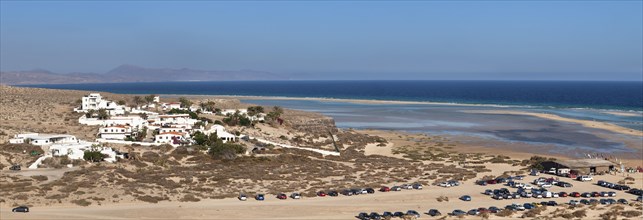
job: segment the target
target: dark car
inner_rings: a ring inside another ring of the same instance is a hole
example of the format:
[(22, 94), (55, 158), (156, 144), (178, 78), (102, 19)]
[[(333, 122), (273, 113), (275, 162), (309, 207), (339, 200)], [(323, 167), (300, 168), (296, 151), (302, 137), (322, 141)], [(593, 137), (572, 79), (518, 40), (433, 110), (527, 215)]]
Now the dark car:
[(461, 196), (460, 199), (464, 201), (471, 201), (472, 197), (471, 199), (471, 196), (465, 195), (463, 196)]
[(281, 193), (277, 195), (277, 198), (283, 200), (287, 199), (287, 195), (282, 193)]
[(581, 194), (577, 192), (573, 192), (569, 194), (569, 196), (574, 197), (581, 197)]
[(497, 212), (501, 211), (501, 209), (497, 207), (493, 206), (490, 206), (488, 210), (492, 213), (499, 213)]
[(487, 195), (492, 195), (493, 194), (493, 190), (489, 189), (485, 190), (484, 194)]
[(457, 209), (458, 210), (454, 210), (451, 214), (455, 216), (462, 216), (467, 214), (467, 213), (461, 210)]
[(557, 202), (553, 201), (549, 201), (548, 203), (547, 201), (547, 206), (556, 206), (559, 204)]
[(591, 195), (591, 197), (600, 197), (600, 193), (598, 192), (593, 192), (589, 195)]
[(375, 191), (373, 188), (366, 188), (366, 190), (368, 194), (372, 194), (376, 192)]
[(439, 216), (442, 214), (436, 209), (432, 209), (428, 211), (427, 214), (431, 216)]
[(382, 213), (382, 217), (393, 217), (393, 213), (387, 211)]
[(620, 199), (616, 202), (623, 204), (628, 204), (628, 201), (625, 199)]
[(478, 215), (479, 213), (480, 212), (476, 209), (472, 209), (468, 211), (467, 214), (470, 215)]
[(487, 185), (487, 182), (484, 180), (478, 180), (480, 181), (476, 181), (477, 186), (478, 185), (485, 186)]
[(559, 197), (566, 197), (569, 195), (565, 192), (560, 192), (558, 193)]
[(586, 205), (590, 205), (590, 201), (586, 199), (581, 199), (579, 202), (582, 204)]
[(255, 197), (255, 199), (259, 201), (263, 201), (265, 198), (264, 194), (257, 194)]
[(370, 217), (367, 213), (361, 212), (363, 213), (360, 213), (355, 217), (362, 220), (366, 220), (370, 219)]
[(342, 195), (347, 196), (352, 196), (354, 194), (352, 190), (350, 190), (346, 189), (348, 190), (343, 190), (341, 193)]
[(592, 196), (592, 194), (590, 193), (583, 193), (582, 192), (581, 197), (588, 198)]
[(12, 212), (29, 212), (29, 208), (25, 206), (19, 206), (14, 208), (13, 207)]
[(531, 203), (524, 203), (523, 207), (526, 209), (532, 209), (536, 207)]
[(378, 214), (380, 213), (375, 212), (371, 212), (369, 216), (371, 220), (372, 219), (381, 219), (381, 215)]
[(417, 211), (413, 210), (408, 210), (406, 213), (406, 215), (413, 216), (416, 218), (419, 218), (420, 216), (420, 215)]
[(393, 213), (393, 216), (396, 217), (400, 217), (404, 216), (404, 213), (402, 212), (397, 212)]
[(330, 196), (335, 197), (339, 195), (340, 194), (336, 191), (329, 191), (327, 195)]

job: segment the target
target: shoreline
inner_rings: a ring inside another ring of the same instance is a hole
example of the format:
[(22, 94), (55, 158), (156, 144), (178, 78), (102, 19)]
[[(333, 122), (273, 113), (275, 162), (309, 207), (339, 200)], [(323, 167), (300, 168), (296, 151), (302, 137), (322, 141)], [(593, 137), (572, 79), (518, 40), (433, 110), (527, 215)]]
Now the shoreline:
[[(349, 98), (336, 98), (314, 97), (300, 97), (278, 96), (267, 96), (245, 95), (216, 95), (194, 94), (157, 94), (162, 97), (170, 97), (174, 98), (179, 97), (190, 97), (201, 98), (206, 97), (210, 98), (227, 99), (252, 100), (285, 100), (331, 102), (335, 102), (361, 104), (380, 104), (403, 105), (428, 105), (451, 106), (482, 107), (509, 108), (531, 108), (536, 109), (540, 108), (547, 109), (560, 109), (595, 110), (603, 113), (616, 115), (619, 116), (639, 116), (643, 117), (643, 110), (631, 110), (609, 109), (599, 108), (571, 107), (567, 108), (563, 107), (548, 106), (526, 105), (499, 104), (483, 103), (469, 103), (447, 102), (421, 101), (388, 100)], [(132, 95), (149, 95), (147, 94), (129, 94)]]

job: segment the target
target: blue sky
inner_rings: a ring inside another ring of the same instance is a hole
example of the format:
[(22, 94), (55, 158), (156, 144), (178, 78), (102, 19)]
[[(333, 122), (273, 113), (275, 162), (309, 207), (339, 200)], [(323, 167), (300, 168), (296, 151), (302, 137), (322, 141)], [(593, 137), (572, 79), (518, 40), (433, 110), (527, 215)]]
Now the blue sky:
[(188, 68), (218, 70), (253, 69), (285, 74), (294, 78), (317, 79), (491, 79), (560, 80), (643, 80), (643, 6), (641, 1), (573, 1), (569, 2), (535, 1), (510, 2), (506, 1), (402, 2), (180, 2), (163, 1), (101, 2), (53, 1), (31, 2), (2, 1), (0, 11), (0, 67), (3, 71), (41, 68), (57, 72), (105, 72), (121, 64), (131, 64), (149, 67)]

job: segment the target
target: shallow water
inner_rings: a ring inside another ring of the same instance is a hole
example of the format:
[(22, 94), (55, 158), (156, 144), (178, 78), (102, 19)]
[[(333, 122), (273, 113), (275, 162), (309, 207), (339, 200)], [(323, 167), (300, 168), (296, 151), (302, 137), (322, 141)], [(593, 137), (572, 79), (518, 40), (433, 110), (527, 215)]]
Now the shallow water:
[[(641, 117), (618, 116), (585, 109), (553, 109), (492, 107), (484, 106), (421, 105), (411, 104), (361, 104), (341, 102), (298, 100), (241, 100), (245, 102), (264, 105), (276, 105), (294, 109), (318, 112), (334, 118), (338, 127), (343, 128), (391, 130), (433, 134), (473, 136), (486, 139), (490, 139), (513, 143), (523, 143), (531, 145), (554, 146), (547, 151), (580, 156), (590, 153), (607, 153), (628, 154), (640, 152), (642, 138), (619, 134), (608, 131), (584, 127), (578, 124), (544, 119), (530, 116), (497, 114), (468, 113), (472, 110), (513, 110), (551, 113), (565, 117), (609, 122), (641, 130)], [(627, 146), (626, 143), (639, 143), (639, 146)]]

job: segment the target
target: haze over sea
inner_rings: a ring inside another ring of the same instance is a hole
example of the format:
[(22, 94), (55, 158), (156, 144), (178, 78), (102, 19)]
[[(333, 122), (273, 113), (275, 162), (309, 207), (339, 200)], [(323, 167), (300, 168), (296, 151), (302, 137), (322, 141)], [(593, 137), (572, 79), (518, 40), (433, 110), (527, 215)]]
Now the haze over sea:
[[(481, 140), (493, 140), (486, 145), (495, 145), (499, 143), (492, 141), (528, 143), (525, 148), (534, 144), (543, 146), (548, 151), (581, 157), (592, 152), (606, 152), (624, 155), (641, 153), (641, 137), (634, 137), (582, 126), (577, 124), (517, 115), (473, 113), (477, 111), (500, 110), (523, 111), (554, 114), (562, 117), (606, 122), (637, 130), (643, 130), (643, 84), (639, 82), (548, 81), (236, 81), (232, 82), (170, 82), (148, 83), (26, 85), (32, 87), (100, 91), (129, 94), (202, 95), (254, 96), (277, 97), (319, 98), (428, 102), (424, 104), (386, 102), (382, 103), (342, 102), (334, 100), (270, 98), (266, 99), (249, 97), (240, 99), (245, 102), (269, 106), (276, 105), (294, 109), (319, 112), (334, 118), (339, 128), (377, 129), (472, 137), (477, 145)], [(452, 105), (457, 102), (464, 105)], [(624, 114), (612, 114), (616, 111)], [(524, 151), (534, 151), (530, 148)]]

